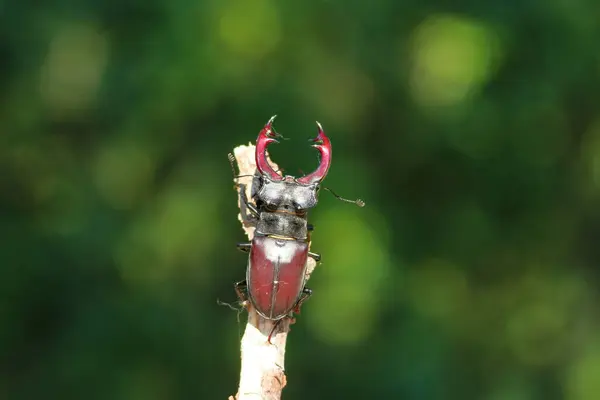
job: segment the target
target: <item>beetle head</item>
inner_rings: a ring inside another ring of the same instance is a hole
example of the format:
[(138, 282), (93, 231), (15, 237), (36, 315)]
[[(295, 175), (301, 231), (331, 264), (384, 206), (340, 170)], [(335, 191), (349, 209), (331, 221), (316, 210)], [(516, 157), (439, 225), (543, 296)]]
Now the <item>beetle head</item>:
[[(266, 151), (268, 146), (272, 143), (277, 143), (279, 138), (284, 138), (273, 130), (272, 124), (276, 116), (273, 116), (259, 133), (256, 144), (256, 151), (255, 155), (257, 168), (260, 174), (269, 178), (273, 181), (280, 181), (285, 178), (275, 172), (266, 159)], [(317, 122), (318, 134), (315, 138), (309, 140), (314, 144), (311, 146), (318, 149), (320, 153), (320, 163), (318, 168), (310, 174), (296, 179), (297, 182), (304, 185), (308, 185), (321, 182), (326, 176), (331, 163), (331, 142), (324, 132), (319, 122)]]

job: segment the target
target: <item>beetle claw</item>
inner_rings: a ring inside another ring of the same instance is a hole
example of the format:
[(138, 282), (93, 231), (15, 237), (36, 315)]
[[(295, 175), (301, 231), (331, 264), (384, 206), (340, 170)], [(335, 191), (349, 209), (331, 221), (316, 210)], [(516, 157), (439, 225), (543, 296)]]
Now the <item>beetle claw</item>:
[(272, 135), (273, 132), (271, 128), (272, 123), (276, 116), (273, 116), (259, 133), (256, 143), (255, 160), (257, 169), (261, 175), (267, 175), (272, 180), (278, 181), (284, 178), (276, 173), (266, 159), (266, 153), (268, 145), (278, 141), (274, 138), (282, 136), (276, 133)]
[(322, 181), (326, 176), (331, 163), (331, 143), (329, 139), (326, 135), (320, 123), (317, 120), (318, 135), (309, 141), (316, 143), (312, 145), (312, 146), (318, 149), (320, 153), (321, 159), (319, 166), (314, 172), (310, 174), (297, 179), (298, 183), (307, 184), (316, 183)]

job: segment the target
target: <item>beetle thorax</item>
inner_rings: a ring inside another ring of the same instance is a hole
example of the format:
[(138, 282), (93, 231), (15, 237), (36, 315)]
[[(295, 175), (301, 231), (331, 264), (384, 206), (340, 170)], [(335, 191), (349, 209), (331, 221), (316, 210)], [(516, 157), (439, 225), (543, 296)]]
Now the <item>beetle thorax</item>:
[(317, 205), (317, 184), (305, 185), (300, 184), (291, 177), (286, 177), (286, 179), (279, 181), (273, 181), (268, 178), (264, 179), (263, 184), (257, 194), (257, 199), (264, 203), (267, 208), (285, 210), (295, 212), (307, 210)]

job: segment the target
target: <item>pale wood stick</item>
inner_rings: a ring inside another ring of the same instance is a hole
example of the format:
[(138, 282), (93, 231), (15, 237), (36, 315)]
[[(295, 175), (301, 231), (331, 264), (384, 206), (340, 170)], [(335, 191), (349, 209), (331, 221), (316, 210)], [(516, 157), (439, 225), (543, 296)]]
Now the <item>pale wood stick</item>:
[[(239, 387), (236, 396), (230, 396), (228, 400), (281, 400), (281, 393), (287, 382), (284, 365), (286, 343), (290, 327), (290, 321), (287, 317), (277, 327), (271, 338), (271, 343), (268, 342), (268, 337), (274, 327), (274, 322), (265, 319), (258, 315), (251, 305), (248, 305), (248, 320), (241, 344), (241, 367)], [(233, 153), (239, 170), (239, 175), (252, 175), (256, 172), (255, 155), (255, 145), (249, 144), (248, 146), (242, 145), (235, 148)], [(247, 196), (250, 200), (252, 176), (237, 178), (235, 182), (246, 186)], [(253, 238), (254, 228), (243, 219), (240, 213), (238, 217), (249, 240)], [(308, 257), (307, 280), (316, 266), (316, 261)], [(269, 161), (274, 169), (278, 169), (277, 165)], [(238, 206), (242, 206), (238, 195)]]

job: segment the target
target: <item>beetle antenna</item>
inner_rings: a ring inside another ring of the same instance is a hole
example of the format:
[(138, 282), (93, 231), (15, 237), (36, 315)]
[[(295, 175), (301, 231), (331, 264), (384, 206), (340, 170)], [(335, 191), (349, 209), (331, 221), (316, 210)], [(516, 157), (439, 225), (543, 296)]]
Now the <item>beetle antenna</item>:
[(235, 158), (233, 154), (232, 153), (228, 153), (228, 158), (234, 178), (234, 180), (236, 176), (237, 176), (234, 164), (235, 160)]
[[(256, 175), (254, 174), (236, 175), (235, 166), (234, 167), (235, 161), (235, 157), (230, 152), (228, 155), (228, 159), (230, 164), (234, 180), (235, 179), (236, 179), (244, 177), (253, 177)], [(278, 169), (278, 170), (274, 172), (278, 173), (283, 171), (283, 169), (282, 169)]]
[(243, 177), (250, 177), (255, 175), (237, 175), (236, 172), (234, 164), (235, 162), (235, 158), (233, 154), (231, 153), (228, 154), (228, 159), (230, 164), (233, 175), (233, 178), (236, 179)]
[(363, 207), (365, 206), (365, 202), (364, 201), (360, 199), (352, 200), (344, 198), (338, 195), (329, 188), (328, 187), (324, 187), (322, 188), (328, 191), (335, 197), (339, 200), (342, 201), (355, 204), (359, 207)]

